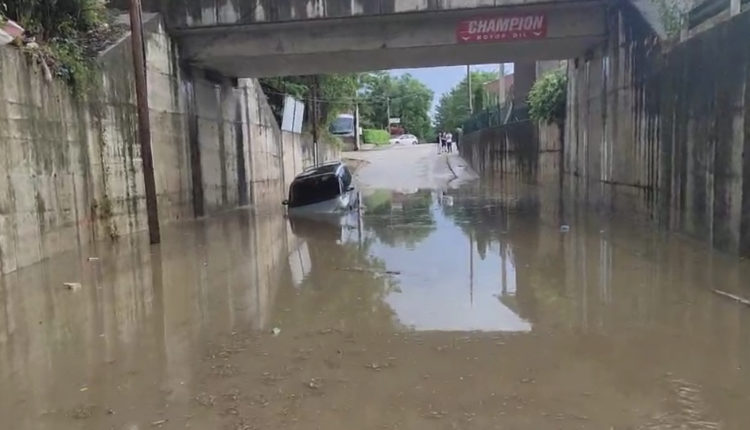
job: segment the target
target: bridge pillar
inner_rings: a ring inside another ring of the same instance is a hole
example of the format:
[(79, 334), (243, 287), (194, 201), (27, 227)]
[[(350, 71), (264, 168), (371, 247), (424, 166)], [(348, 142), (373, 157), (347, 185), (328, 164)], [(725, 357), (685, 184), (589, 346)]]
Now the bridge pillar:
[(517, 104), (525, 103), (529, 93), (536, 79), (536, 62), (534, 61), (514, 62), (514, 75), (513, 92), (512, 94), (514, 102)]
[(738, 15), (741, 11), (741, 0), (730, 0), (730, 16), (734, 16)]

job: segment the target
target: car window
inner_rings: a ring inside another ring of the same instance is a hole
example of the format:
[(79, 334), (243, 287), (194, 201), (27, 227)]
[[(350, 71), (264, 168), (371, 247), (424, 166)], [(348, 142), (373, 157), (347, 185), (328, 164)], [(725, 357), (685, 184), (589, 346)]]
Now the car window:
[(351, 184), (352, 180), (352, 176), (349, 170), (345, 165), (342, 171), (342, 177), (343, 189), (346, 190)]
[(317, 203), (335, 198), (341, 194), (341, 184), (337, 175), (332, 174), (330, 175), (322, 175), (295, 181), (292, 186), (290, 192), (289, 207), (295, 207)]

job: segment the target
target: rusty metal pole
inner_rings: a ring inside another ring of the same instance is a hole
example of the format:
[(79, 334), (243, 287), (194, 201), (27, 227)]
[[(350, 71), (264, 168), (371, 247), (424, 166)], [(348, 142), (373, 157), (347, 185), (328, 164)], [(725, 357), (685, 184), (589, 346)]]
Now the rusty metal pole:
[(146, 199), (147, 219), (150, 243), (155, 244), (160, 243), (160, 232), (153, 162), (151, 147), (151, 140), (147, 83), (145, 49), (143, 38), (141, 0), (130, 0), (130, 17), (132, 50), (135, 82), (138, 124), (138, 136), (141, 152)]
[(470, 115), (474, 113), (473, 104), (472, 84), (471, 73), (470, 65), (466, 65), (467, 75), (467, 89), (468, 103), (468, 107)]
[(318, 121), (318, 93), (319, 87), (318, 78), (315, 74), (312, 79), (312, 86), (311, 90), (312, 94), (312, 121), (313, 143), (313, 162), (316, 167), (319, 163), (319, 155), (318, 148), (319, 144), (318, 142), (319, 138)]

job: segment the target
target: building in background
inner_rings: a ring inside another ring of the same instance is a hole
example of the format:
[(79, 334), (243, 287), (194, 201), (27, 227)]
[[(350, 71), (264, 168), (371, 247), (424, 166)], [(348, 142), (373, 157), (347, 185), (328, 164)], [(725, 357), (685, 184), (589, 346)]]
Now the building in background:
[(498, 105), (502, 105), (512, 98), (512, 92), (514, 80), (514, 74), (510, 73), (505, 75), (501, 78), (490, 81), (484, 84), (484, 90), (487, 96), (489, 106)]

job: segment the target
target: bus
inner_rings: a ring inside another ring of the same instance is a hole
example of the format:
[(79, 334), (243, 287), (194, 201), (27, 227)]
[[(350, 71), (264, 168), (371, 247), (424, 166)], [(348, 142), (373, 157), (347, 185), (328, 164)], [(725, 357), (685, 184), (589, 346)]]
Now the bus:
[(344, 144), (342, 150), (347, 151), (358, 150), (358, 135), (359, 129), (355, 115), (349, 114), (339, 114), (329, 127), (329, 132), (334, 136), (338, 137)]

